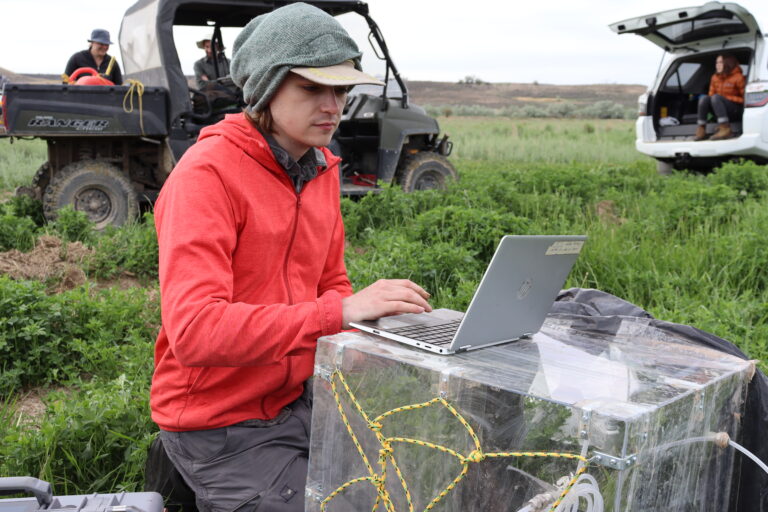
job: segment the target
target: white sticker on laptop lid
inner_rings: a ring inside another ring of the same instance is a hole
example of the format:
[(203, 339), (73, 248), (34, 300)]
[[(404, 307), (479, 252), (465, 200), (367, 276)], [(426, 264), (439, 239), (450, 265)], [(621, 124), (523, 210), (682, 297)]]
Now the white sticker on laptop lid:
[(577, 254), (581, 251), (584, 241), (558, 241), (551, 244), (546, 251), (545, 255), (556, 255)]

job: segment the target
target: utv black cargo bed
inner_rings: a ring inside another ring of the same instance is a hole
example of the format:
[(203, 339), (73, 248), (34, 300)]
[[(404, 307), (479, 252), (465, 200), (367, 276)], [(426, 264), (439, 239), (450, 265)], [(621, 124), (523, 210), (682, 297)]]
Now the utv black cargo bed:
[(136, 90), (129, 93), (129, 86), (96, 86), (19, 84), (7, 83), (3, 92), (9, 100), (6, 104), (6, 136), (37, 136), (42, 137), (57, 136), (114, 136), (118, 135), (153, 136), (167, 136), (167, 90), (160, 87), (146, 87), (140, 99)]

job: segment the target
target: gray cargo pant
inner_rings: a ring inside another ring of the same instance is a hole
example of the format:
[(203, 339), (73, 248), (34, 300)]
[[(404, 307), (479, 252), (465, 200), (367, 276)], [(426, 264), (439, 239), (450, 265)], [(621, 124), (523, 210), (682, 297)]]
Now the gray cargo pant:
[(196, 496), (196, 504), (200, 512), (304, 512), (304, 490), (306, 482), (311, 414), (311, 401), (306, 395), (286, 407), (274, 420), (250, 420), (226, 427), (208, 430), (179, 432), (160, 431), (160, 435), (167, 454)]

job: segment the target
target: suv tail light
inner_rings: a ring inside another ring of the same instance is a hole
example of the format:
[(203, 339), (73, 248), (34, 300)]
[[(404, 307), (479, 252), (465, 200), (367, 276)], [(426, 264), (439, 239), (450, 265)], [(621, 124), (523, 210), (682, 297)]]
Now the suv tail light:
[(0, 94), (0, 127), (7, 127), (7, 119), (5, 95)]
[(768, 82), (756, 82), (747, 85), (745, 93), (745, 107), (761, 107), (768, 104)]
[(648, 101), (649, 95), (647, 92), (642, 94), (638, 98), (638, 115), (643, 116), (648, 115)]

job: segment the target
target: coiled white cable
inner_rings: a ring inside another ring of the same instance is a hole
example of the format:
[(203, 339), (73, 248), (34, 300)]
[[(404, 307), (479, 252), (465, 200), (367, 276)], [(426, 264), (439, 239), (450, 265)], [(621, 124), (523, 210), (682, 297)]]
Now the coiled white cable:
[[(590, 475), (586, 473), (580, 475), (564, 499), (555, 510), (555, 512), (603, 512), (604, 508), (604, 501), (599, 489), (598, 482)], [(542, 512), (549, 509), (552, 503), (557, 499), (559, 492), (549, 492), (538, 495), (533, 498), (522, 508), (516, 512)], [(567, 484), (571, 477), (564, 477), (561, 480), (563, 486)], [(582, 499), (585, 503), (587, 508), (579, 508), (582, 504)]]
[[(604, 508), (604, 501), (597, 482), (591, 475), (584, 473), (578, 478), (573, 486), (560, 504), (555, 510), (555, 512), (603, 512)], [(581, 508), (582, 500), (585, 502), (586, 508)]]

